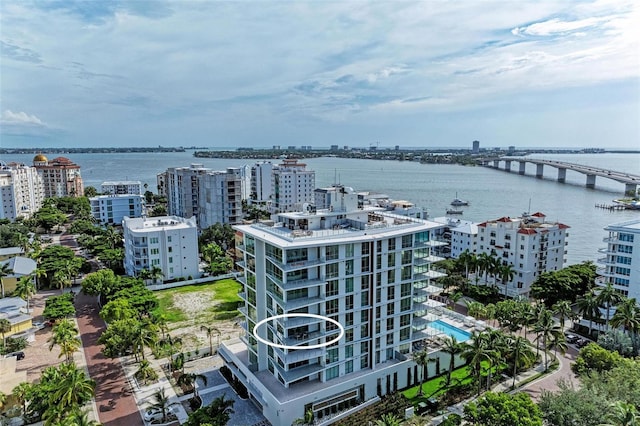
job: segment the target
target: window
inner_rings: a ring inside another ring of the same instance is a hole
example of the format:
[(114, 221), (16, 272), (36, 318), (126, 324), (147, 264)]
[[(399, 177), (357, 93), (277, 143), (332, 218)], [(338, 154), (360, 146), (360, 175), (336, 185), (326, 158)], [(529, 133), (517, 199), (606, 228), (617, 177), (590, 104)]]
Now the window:
[(387, 256), (387, 266), (390, 267), (394, 267), (395, 265), (396, 257), (395, 253), (389, 253)]
[(339, 309), (339, 303), (337, 299), (336, 300), (332, 300), (325, 303), (325, 313), (328, 314), (333, 314), (338, 313)]
[(411, 298), (401, 299), (401, 311), (403, 312), (409, 310), (411, 310)]
[(338, 259), (339, 255), (339, 246), (335, 245), (331, 245), (333, 246), (327, 246), (326, 249), (326, 259), (329, 260), (333, 260)]
[(334, 278), (338, 277), (339, 273), (339, 265), (336, 263), (332, 264), (330, 264), (326, 265), (326, 278)]
[(345, 348), (345, 358), (352, 358), (353, 356), (353, 345), (346, 345)]
[(348, 310), (352, 310), (354, 306), (354, 296), (352, 295), (347, 295), (345, 299), (345, 308)]
[(354, 272), (354, 261), (352, 258), (351, 260), (347, 260), (345, 263), (345, 274), (348, 275), (352, 275)]
[(396, 239), (394, 238), (392, 238), (388, 240), (388, 250), (391, 251), (395, 250), (396, 246)]
[(345, 279), (345, 289), (346, 293), (350, 293), (354, 291), (354, 281), (353, 277), (350, 277)]
[(401, 297), (405, 297), (411, 295), (411, 283), (405, 283), (401, 284)]
[(407, 280), (411, 279), (411, 266), (406, 266), (402, 268), (401, 273), (401, 280)]
[(394, 328), (394, 318), (387, 318), (386, 323), (386, 330), (389, 331), (393, 330)]
[(409, 339), (410, 337), (410, 327), (407, 327), (400, 330), (400, 341), (404, 341)]
[(337, 295), (339, 290), (338, 284), (338, 280), (332, 280), (327, 282), (325, 286), (326, 296), (328, 297)]
[(412, 235), (404, 235), (406, 236), (402, 236), (402, 248), (407, 248), (412, 247), (413, 242), (413, 238)]
[(393, 345), (394, 343), (394, 337), (393, 333), (391, 333), (386, 335), (386, 344), (389, 345)]
[(345, 341), (348, 342), (352, 342), (354, 338), (354, 333), (353, 329), (347, 329), (345, 332)]
[(345, 374), (348, 374), (353, 372), (353, 360), (350, 360), (345, 363)]
[(330, 380), (335, 378), (338, 377), (339, 373), (339, 366), (335, 366), (326, 370), (325, 376), (326, 380)]
[(362, 255), (366, 255), (370, 254), (370, 247), (369, 243), (362, 243), (361, 246), (361, 253)]
[(354, 255), (354, 245), (352, 244), (346, 244), (345, 247), (345, 256), (348, 257), (353, 257)]
[(391, 286), (387, 288), (387, 300), (394, 300), (395, 292), (395, 288), (392, 286)]
[(171, 236), (167, 236), (167, 242), (170, 242), (168, 243), (172, 242), (172, 237)]
[(370, 272), (370, 261), (369, 257), (363, 257), (361, 260), (361, 272)]
[(326, 363), (328, 364), (336, 362), (340, 359), (339, 358), (338, 348), (330, 348), (332, 349), (327, 349), (325, 359)]
[(360, 353), (363, 354), (368, 353), (368, 342), (365, 341), (360, 343)]
[(173, 263), (173, 257), (169, 257), (168, 259), (168, 263)]
[(410, 314), (402, 314), (400, 318), (400, 326), (403, 327), (408, 326), (410, 323)]
[(394, 303), (391, 303), (387, 305), (387, 315), (390, 316), (394, 314), (395, 310)]
[(363, 306), (368, 306), (369, 304), (369, 300), (368, 291), (363, 291), (361, 294), (361, 300), (360, 305)]
[(361, 317), (360, 322), (363, 323), (367, 323), (368, 321), (368, 310), (362, 310), (361, 313)]
[(387, 271), (387, 283), (389, 284), (393, 284), (395, 281), (396, 270), (394, 269), (392, 269)]
[(368, 357), (366, 356), (362, 356), (360, 360), (360, 368), (363, 369), (368, 368)]

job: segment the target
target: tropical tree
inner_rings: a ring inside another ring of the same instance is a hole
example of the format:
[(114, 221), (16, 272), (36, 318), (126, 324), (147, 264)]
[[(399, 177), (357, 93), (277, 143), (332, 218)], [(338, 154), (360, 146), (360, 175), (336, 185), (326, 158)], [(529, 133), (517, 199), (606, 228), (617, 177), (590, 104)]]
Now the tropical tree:
[(380, 419), (376, 420), (375, 426), (400, 426), (401, 424), (401, 419), (397, 417), (394, 413), (386, 413), (382, 415)]
[(221, 334), (220, 330), (215, 327), (211, 326), (202, 325), (201, 330), (205, 331), (207, 336), (209, 340), (209, 345), (210, 353), (209, 351), (210, 356), (213, 356), (214, 354), (212, 347), (212, 338), (214, 333), (218, 335), (217, 343), (217, 347), (219, 347), (220, 343), (220, 338)]
[(458, 261), (464, 265), (465, 271), (465, 278), (469, 279), (469, 270), (474, 268), (476, 261), (476, 256), (467, 249), (461, 253), (458, 257)]
[(183, 373), (177, 378), (176, 382), (178, 386), (182, 386), (193, 391), (195, 396), (198, 396), (197, 389), (197, 381), (201, 380), (205, 387), (208, 383), (207, 378), (204, 374), (190, 373)]
[(464, 348), (461, 357), (466, 361), (469, 366), (471, 374), (474, 375), (478, 386), (478, 396), (481, 392), (481, 386), (482, 362), (490, 362), (491, 358), (491, 349), (488, 348), (486, 344), (486, 340), (480, 332), (474, 331), (471, 336), (470, 341), (464, 343)]
[(304, 416), (303, 418), (296, 419), (292, 425), (308, 426), (312, 425), (315, 419), (314, 418), (314, 413), (312, 409), (309, 409), (305, 411)]
[(52, 335), (48, 341), (50, 343), (49, 350), (51, 351), (55, 345), (59, 346), (61, 351), (60, 356), (65, 356), (68, 363), (71, 363), (73, 359), (73, 355), (82, 345), (80, 338), (78, 336), (78, 330), (73, 322), (69, 319), (64, 318), (55, 324), (52, 330)]
[(22, 382), (12, 389), (12, 394), (21, 406), (22, 408), (22, 413), (25, 414), (27, 410), (26, 404), (29, 396), (32, 391), (33, 385), (27, 382)]
[(624, 329), (629, 335), (634, 342), (636, 335), (640, 329), (640, 308), (637, 303), (635, 298), (625, 298), (621, 303), (616, 306), (616, 311), (611, 319), (611, 324), (614, 328), (623, 327)]
[(454, 336), (450, 336), (449, 338), (445, 339), (441, 350), (450, 356), (449, 368), (448, 368), (446, 380), (446, 386), (449, 386), (451, 379), (451, 375), (454, 369), (455, 365), (455, 356), (460, 354), (464, 351), (464, 346), (459, 342), (458, 342)]
[(158, 375), (154, 368), (153, 368), (148, 360), (144, 359), (140, 361), (138, 370), (134, 373), (135, 377), (143, 383), (147, 383), (157, 379)]
[(155, 265), (154, 264), (149, 271), (149, 279), (151, 279), (152, 280), (154, 284), (160, 279), (165, 276), (161, 268)]
[(18, 280), (14, 294), (27, 302), (27, 312), (29, 312), (29, 308), (30, 300), (36, 293), (36, 288), (31, 275), (27, 275), (22, 277)]
[(429, 358), (429, 354), (427, 350), (423, 349), (415, 352), (412, 355), (413, 360), (421, 369), (421, 380), (419, 389), (418, 396), (422, 396), (423, 394), (422, 387), (424, 383), (426, 376), (426, 369), (429, 363), (433, 359)]
[(87, 411), (82, 411), (79, 409), (77, 409), (72, 412), (70, 416), (66, 417), (62, 422), (61, 426), (102, 426), (99, 422), (89, 419)]
[(583, 317), (589, 318), (589, 331), (591, 334), (593, 319), (601, 318), (600, 304), (595, 293), (593, 292), (588, 292), (582, 297), (577, 300), (577, 304), (578, 310)]
[(640, 415), (633, 404), (621, 401), (617, 401), (610, 406), (610, 411), (605, 416), (607, 423), (598, 426), (636, 426), (640, 425)]
[(562, 331), (558, 325), (554, 321), (550, 310), (544, 310), (537, 323), (535, 324), (534, 331), (537, 335), (535, 339), (539, 344), (542, 340), (542, 347), (544, 348), (545, 358), (545, 370), (548, 370), (548, 355), (547, 350), (549, 340), (556, 338), (557, 335), (562, 335)]
[(508, 350), (513, 362), (513, 380), (512, 387), (515, 388), (516, 375), (521, 364), (525, 362), (532, 362), (535, 357), (535, 355), (528, 340), (521, 336), (517, 336), (508, 340), (509, 349)]
[(11, 275), (13, 271), (8, 264), (9, 263), (3, 263), (5, 264), (0, 264), (0, 294), (3, 299), (5, 296), (5, 294), (4, 277)]
[(613, 287), (612, 283), (608, 282), (605, 287), (601, 287), (596, 297), (600, 305), (606, 307), (606, 313), (605, 324), (607, 331), (609, 328), (609, 324), (611, 307), (622, 301), (623, 296)]
[(226, 425), (234, 412), (233, 407), (235, 400), (231, 399), (226, 399), (226, 395), (224, 393), (222, 396), (215, 398), (209, 406), (203, 407), (190, 414), (185, 426), (201, 426), (208, 423), (212, 425)]
[(568, 319), (572, 320), (575, 319), (575, 315), (571, 306), (571, 303), (567, 300), (563, 300), (555, 303), (551, 308), (553, 313), (559, 317), (560, 323), (563, 330), (564, 330), (565, 320)]
[(137, 327), (134, 331), (132, 343), (133, 349), (135, 354), (140, 354), (143, 360), (145, 359), (145, 347), (153, 348), (157, 341), (157, 332), (156, 327), (151, 324), (141, 322), (137, 324)]
[(487, 253), (483, 252), (477, 258), (478, 269), (480, 274), (484, 276), (485, 285), (488, 281), (488, 276), (490, 273), (492, 266), (492, 256)]
[(12, 328), (12, 326), (9, 320), (5, 318), (0, 318), (0, 334), (2, 334), (3, 342), (3, 347), (6, 347), (6, 333), (10, 332)]
[(501, 281), (505, 288), (504, 296), (507, 297), (507, 292), (508, 284), (514, 279), (515, 275), (515, 271), (514, 267), (510, 264), (501, 265), (498, 270), (498, 274)]
[(65, 270), (58, 270), (54, 272), (54, 273), (51, 279), (51, 284), (61, 290), (61, 294), (64, 293), (64, 288), (69, 286), (71, 284), (70, 277)]
[(464, 408), (464, 418), (472, 424), (479, 425), (504, 426), (543, 426), (542, 412), (539, 407), (531, 400), (530, 396), (524, 393), (519, 393), (515, 394), (487, 392), (481, 398), (468, 404)]
[(83, 370), (77, 368), (76, 364), (70, 363), (60, 365), (60, 371), (61, 375), (60, 380), (57, 384), (52, 393), (53, 401), (56, 401), (57, 406), (66, 412), (70, 411), (74, 408), (82, 406), (86, 402), (94, 396), (95, 382), (87, 377)]
[(170, 406), (178, 404), (175, 402), (170, 402), (169, 397), (167, 396), (164, 388), (160, 388), (153, 396), (154, 400), (150, 407), (150, 408), (158, 411), (162, 413), (162, 423), (167, 423), (167, 418)]

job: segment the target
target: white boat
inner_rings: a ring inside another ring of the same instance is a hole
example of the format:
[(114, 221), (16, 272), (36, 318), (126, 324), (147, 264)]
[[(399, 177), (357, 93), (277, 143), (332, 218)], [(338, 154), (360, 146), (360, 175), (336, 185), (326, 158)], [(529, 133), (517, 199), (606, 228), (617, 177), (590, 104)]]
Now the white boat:
[(454, 209), (447, 209), (446, 212), (449, 215), (462, 215), (463, 213), (463, 211), (462, 210)]
[(453, 206), (468, 206), (469, 204), (469, 202), (458, 198), (456, 192), (456, 197), (450, 204)]

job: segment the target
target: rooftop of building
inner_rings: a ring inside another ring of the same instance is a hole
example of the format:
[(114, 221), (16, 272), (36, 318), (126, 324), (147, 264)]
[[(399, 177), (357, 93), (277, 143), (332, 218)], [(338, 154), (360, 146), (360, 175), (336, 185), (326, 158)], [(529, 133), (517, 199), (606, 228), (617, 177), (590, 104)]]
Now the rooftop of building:
[(173, 229), (181, 229), (196, 228), (196, 222), (195, 217), (189, 218), (189, 219), (177, 216), (163, 216), (161, 217), (143, 217), (135, 218), (125, 217), (123, 220), (123, 226), (132, 231), (155, 231)]
[(537, 212), (533, 214), (528, 214), (526, 213), (519, 217), (503, 217), (493, 220), (486, 221), (478, 224), (479, 227), (496, 226), (500, 223), (509, 224), (513, 227), (517, 226), (519, 228), (519, 232), (524, 233), (531, 233), (547, 230), (554, 228), (564, 229), (569, 228), (569, 226), (558, 222), (546, 222), (546, 217), (543, 213)]
[(15, 277), (22, 276), (26, 276), (31, 274), (37, 269), (37, 264), (35, 260), (29, 258), (18, 256), (16, 256), (0, 262), (0, 264), (5, 265), (12, 271), (9, 275)]
[(640, 219), (635, 219), (633, 220), (611, 224), (606, 227), (605, 230), (611, 230), (622, 229), (627, 230), (633, 232), (640, 232)]
[(93, 200), (107, 199), (122, 198), (129, 198), (136, 197), (144, 200), (144, 196), (139, 194), (104, 194), (102, 195), (98, 195), (89, 198), (90, 201)]
[(104, 181), (106, 182), (102, 182), (101, 186), (107, 186), (126, 185), (141, 185), (141, 181)]

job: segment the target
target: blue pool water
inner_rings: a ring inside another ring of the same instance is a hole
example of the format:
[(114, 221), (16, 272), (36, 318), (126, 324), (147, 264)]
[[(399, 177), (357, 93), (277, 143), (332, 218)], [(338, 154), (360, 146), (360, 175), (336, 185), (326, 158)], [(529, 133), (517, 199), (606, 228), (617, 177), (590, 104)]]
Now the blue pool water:
[(430, 327), (442, 332), (450, 336), (455, 337), (458, 342), (462, 342), (470, 339), (471, 334), (468, 332), (460, 329), (456, 327), (441, 320), (437, 320), (429, 324)]

